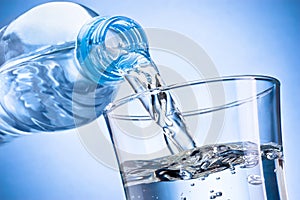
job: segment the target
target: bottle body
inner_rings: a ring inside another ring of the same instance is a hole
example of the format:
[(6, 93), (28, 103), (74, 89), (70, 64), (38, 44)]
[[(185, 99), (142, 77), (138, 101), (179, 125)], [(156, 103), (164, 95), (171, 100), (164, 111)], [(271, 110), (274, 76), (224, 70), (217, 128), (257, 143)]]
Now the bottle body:
[[(77, 70), (77, 62), (74, 58), (74, 46), (63, 50), (61, 49), (56, 51), (9, 67), (1, 72), (0, 78), (1, 80), (1, 107), (0, 118), (10, 125), (9, 126), (26, 132), (43, 131), (52, 131), (69, 129), (81, 125), (85, 124), (95, 119), (101, 114), (105, 106), (112, 101), (117, 89), (117, 85), (113, 84), (100, 85), (82, 76)], [(5, 127), (1, 127), (1, 130), (5, 129)], [(4, 125), (3, 121), (0, 126)]]
[[(22, 15), (9, 25), (1, 29), (0, 34), (0, 86), (1, 90), (0, 103), (0, 141), (5, 141), (8, 137), (31, 132), (66, 130), (83, 125), (95, 119), (101, 115), (106, 105), (112, 101), (117, 91), (118, 83), (106, 83), (100, 84), (88, 78), (80, 73), (80, 67), (76, 57), (75, 44), (78, 33), (83, 24), (98, 15), (92, 11), (79, 5), (71, 3), (51, 3), (39, 6)], [(60, 13), (68, 12), (72, 18), (61, 19)]]

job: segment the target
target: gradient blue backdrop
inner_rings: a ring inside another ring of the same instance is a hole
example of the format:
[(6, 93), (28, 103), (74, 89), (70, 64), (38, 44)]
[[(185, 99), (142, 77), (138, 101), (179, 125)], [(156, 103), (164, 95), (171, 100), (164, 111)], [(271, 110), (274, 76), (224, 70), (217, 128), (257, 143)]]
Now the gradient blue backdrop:
[[(206, 1), (196, 0), (192, 1), (166, 0), (136, 1), (130, 0), (122, 1), (112, 0), (108, 1), (96, 0), (76, 1), (93, 9), (103, 15), (126, 15), (141, 23), (145, 27), (154, 27), (165, 28), (179, 32), (189, 37), (198, 43), (212, 59), (221, 75), (244, 74), (261, 74), (275, 76), (282, 82), (282, 117), (285, 151), (288, 190), (291, 200), (300, 199), (299, 184), (296, 180), (300, 180), (298, 165), (299, 163), (298, 147), (300, 124), (299, 93), (300, 77), (300, 1), (258, 0), (245, 1), (231, 0), (212, 0)], [(120, 178), (117, 172), (103, 166), (89, 155), (83, 147), (74, 131), (51, 135), (37, 135), (16, 140), (0, 148), (0, 200), (13, 199), (124, 199)], [(0, 28), (8, 23), (17, 16), (34, 6), (48, 1), (44, 0), (0, 0)]]

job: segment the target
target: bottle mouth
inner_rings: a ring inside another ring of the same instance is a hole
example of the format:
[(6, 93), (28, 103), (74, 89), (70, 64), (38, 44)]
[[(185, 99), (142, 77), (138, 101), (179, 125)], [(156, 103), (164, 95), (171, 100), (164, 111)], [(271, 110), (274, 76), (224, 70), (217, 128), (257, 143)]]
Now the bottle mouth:
[[(121, 72), (123, 67), (128, 68), (132, 66), (133, 57), (141, 55), (149, 57), (148, 48), (148, 41), (145, 32), (139, 24), (133, 20), (129, 18), (121, 16), (108, 17), (99, 17), (93, 18), (93, 20), (85, 24), (80, 31), (77, 39), (76, 50), (77, 59), (80, 65), (80, 71), (90, 79), (97, 83), (118, 82), (124, 79)], [(122, 61), (122, 65), (118, 64)]]

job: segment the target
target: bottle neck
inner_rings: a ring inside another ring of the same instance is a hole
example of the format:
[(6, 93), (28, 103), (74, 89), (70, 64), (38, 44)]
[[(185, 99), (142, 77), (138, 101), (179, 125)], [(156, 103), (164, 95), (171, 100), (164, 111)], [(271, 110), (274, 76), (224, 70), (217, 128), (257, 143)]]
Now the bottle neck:
[(120, 82), (123, 78), (122, 71), (133, 66), (134, 62), (136, 62), (137, 58), (141, 56), (148, 58), (150, 58), (148, 50), (148, 44), (146, 35), (141, 26), (131, 19), (121, 16), (109, 17), (111, 18), (101, 17), (96, 17), (90, 22), (84, 25), (80, 31), (77, 39), (76, 50), (77, 59), (80, 65), (79, 67), (82, 74), (95, 82), (102, 84), (108, 84)]

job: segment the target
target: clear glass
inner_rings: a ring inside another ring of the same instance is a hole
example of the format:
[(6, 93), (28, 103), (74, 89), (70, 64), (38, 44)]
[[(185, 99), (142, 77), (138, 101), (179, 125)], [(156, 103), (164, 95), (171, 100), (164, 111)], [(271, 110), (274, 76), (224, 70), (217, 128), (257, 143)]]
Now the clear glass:
[[(117, 157), (127, 199), (166, 199), (170, 200), (177, 199), (185, 200), (204, 199), (225, 199), (238, 200), (252, 199), (256, 200), (263, 199), (287, 199), (284, 177), (284, 166), (280, 114), (280, 86), (279, 81), (271, 77), (259, 76), (235, 76), (189, 82), (156, 89), (134, 95), (120, 100), (110, 105), (104, 114)], [(151, 100), (152, 95), (160, 92), (166, 93), (171, 92), (183, 114), (185, 122), (196, 144), (197, 148), (173, 155), (169, 149), (170, 144), (164, 135), (162, 130), (151, 118), (141, 102), (147, 99)]]

